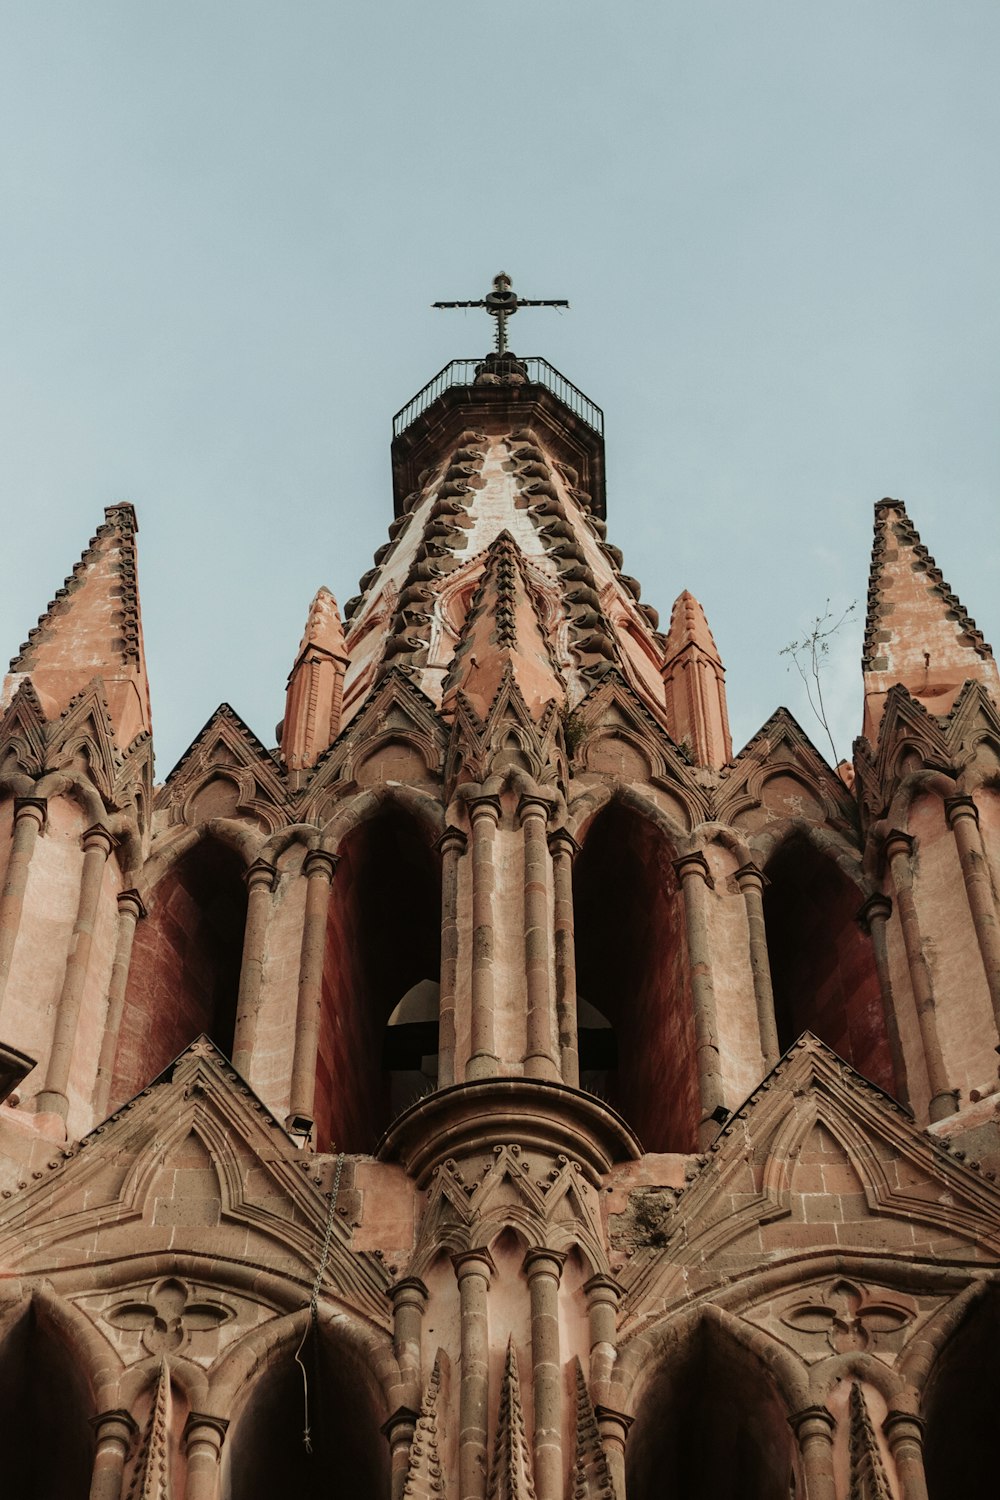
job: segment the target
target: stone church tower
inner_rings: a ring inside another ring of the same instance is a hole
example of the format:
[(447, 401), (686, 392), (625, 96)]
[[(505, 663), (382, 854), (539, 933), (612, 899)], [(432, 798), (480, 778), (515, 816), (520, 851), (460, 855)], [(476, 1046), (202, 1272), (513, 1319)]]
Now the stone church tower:
[(1000, 685), (992, 653), (896, 499), (877, 503), (864, 654), (864, 718), (852, 765), (831, 769), (783, 707), (733, 755), (721, 658), (699, 602), (682, 592), (664, 629), (607, 534), (601, 412), (542, 359), (518, 360), (499, 340), (499, 353), (450, 365), (396, 417), (390, 535), (344, 611), (321, 589), (292, 665), (276, 749), (222, 704), (163, 783), (155, 785), (132, 507), (114, 506), (10, 666), (0, 722), (0, 1371), (5, 1492), (32, 1500), (703, 1500), (947, 1500), (986, 1493), (991, 1483), (1000, 1322), (1000, 1104), (996, 1054), (1000, 1013)]

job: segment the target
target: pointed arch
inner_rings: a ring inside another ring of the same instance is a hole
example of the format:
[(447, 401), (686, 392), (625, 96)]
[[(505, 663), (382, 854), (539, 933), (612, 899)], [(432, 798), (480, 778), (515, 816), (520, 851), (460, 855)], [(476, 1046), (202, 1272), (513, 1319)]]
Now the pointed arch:
[[(210, 1375), (209, 1408), (230, 1420), (223, 1456), (220, 1500), (268, 1500), (276, 1493), (294, 1494), (304, 1500), (326, 1500), (332, 1496), (367, 1495), (377, 1500), (388, 1495), (388, 1448), (380, 1429), (390, 1410), (387, 1391), (394, 1366), (387, 1338), (381, 1348), (357, 1320), (343, 1309), (326, 1307), (314, 1327), (308, 1308), (253, 1331), (225, 1355)], [(307, 1452), (302, 1439), (307, 1427), (312, 1451)]]
[[(7, 1322), (0, 1344), (0, 1407), (4, 1424), (4, 1489), (12, 1495), (57, 1497), (61, 1500), (88, 1500), (92, 1464), (93, 1436), (89, 1420), (94, 1411), (95, 1369), (91, 1341), (79, 1335), (80, 1314), (67, 1312), (66, 1305), (50, 1294), (39, 1291), (25, 1299), (18, 1314)], [(58, 1413), (58, 1441), (54, 1441), (53, 1413)]]
[[(441, 898), (439, 860), (433, 844), (444, 823), (440, 804), (405, 787), (382, 787), (354, 796), (340, 808), (323, 830), (323, 847), (337, 853), (338, 862), (330, 896), (322, 987), (323, 992), (314, 1111), (316, 1144), (324, 1150), (332, 1143), (352, 1151), (371, 1151), (392, 1117), (436, 1083), (438, 992), (440, 973)], [(418, 1031), (401, 1032), (389, 1023), (405, 1018), (406, 999), (419, 997)]]
[(956, 1317), (946, 1318), (941, 1332), (946, 1336), (931, 1367), (922, 1393), (921, 1414), (925, 1422), (925, 1468), (929, 1500), (949, 1500), (956, 1495), (975, 1494), (982, 1486), (982, 1475), (995, 1463), (996, 1390), (1000, 1374), (1000, 1292), (992, 1286), (985, 1295), (969, 1298)]
[(699, 1112), (696, 1043), (682, 900), (671, 865), (682, 846), (683, 832), (650, 798), (621, 787), (575, 822), (583, 844), (574, 869), (574, 920), (581, 1086), (606, 1097), (624, 1114), (649, 1151), (695, 1150)]
[(147, 1084), (198, 1035), (205, 1032), (226, 1056), (232, 1055), (248, 893), (243, 880), (247, 850), (229, 828), (210, 823), (180, 836), (146, 868), (156, 883), (144, 882), (149, 912), (136, 929), (111, 1082), (110, 1105), (115, 1108)]
[(630, 1500), (651, 1500), (665, 1492), (680, 1500), (698, 1500), (707, 1493), (719, 1500), (787, 1500), (793, 1476), (800, 1487), (802, 1476), (788, 1417), (807, 1404), (808, 1376), (804, 1366), (774, 1338), (716, 1307), (709, 1307), (646, 1332), (617, 1365), (612, 1390), (615, 1400), (623, 1382), (631, 1382), (630, 1398), (636, 1415), (627, 1450), (627, 1490)]
[(783, 1053), (804, 1031), (811, 1031), (860, 1072), (896, 1097), (903, 1083), (896, 1079), (883, 999), (871, 939), (858, 923), (858, 913), (870, 890), (857, 855), (844, 840), (829, 829), (817, 830), (795, 821), (753, 841), (753, 848), (768, 880), (763, 902), (779, 1047)]

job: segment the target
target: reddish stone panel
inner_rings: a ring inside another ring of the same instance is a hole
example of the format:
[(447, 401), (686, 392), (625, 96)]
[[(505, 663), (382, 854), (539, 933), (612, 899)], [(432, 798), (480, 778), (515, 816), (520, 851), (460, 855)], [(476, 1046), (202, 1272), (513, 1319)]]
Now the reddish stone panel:
[(165, 874), (154, 893), (149, 916), (137, 926), (112, 1085), (111, 1102), (114, 1107), (138, 1092), (203, 1030), (228, 1056), (231, 1052), (246, 910), (246, 895), (239, 859), (230, 851), (206, 839)]
[(794, 838), (783, 844), (766, 867), (770, 883), (763, 900), (780, 1043), (783, 1051), (805, 1030), (811, 1030), (862, 1074), (893, 1094), (896, 1089), (885, 1026), (881, 994), (870, 941), (855, 920), (861, 901), (859, 890), (805, 839)]
[(424, 979), (438, 980), (440, 964), (440, 882), (431, 853), (406, 816), (390, 812), (361, 825), (342, 845), (331, 896), (324, 969), (324, 1007), (320, 1035), (315, 1104), (315, 1141), (319, 1150), (370, 1151), (389, 1121), (389, 1090), (382, 1055), (386, 1024), (394, 1008), (412, 986)]
[(982, 958), (969, 908), (954, 834), (947, 824), (941, 799), (928, 795), (914, 799), (906, 827), (916, 840), (913, 859), (914, 889), (917, 912), (935, 994), (937, 1026), (948, 1080), (967, 1099), (970, 1088), (984, 1089), (996, 1076), (996, 1032)]
[(648, 1150), (669, 1152), (694, 1150), (699, 1110), (693, 1011), (688, 981), (683, 907), (669, 863), (673, 853), (653, 828), (632, 812), (614, 804), (596, 819), (587, 837), (575, 871), (575, 920), (578, 994), (610, 1020), (617, 1042), (617, 1068), (588, 1070), (581, 1040), (582, 1084), (604, 1094), (624, 1114)]

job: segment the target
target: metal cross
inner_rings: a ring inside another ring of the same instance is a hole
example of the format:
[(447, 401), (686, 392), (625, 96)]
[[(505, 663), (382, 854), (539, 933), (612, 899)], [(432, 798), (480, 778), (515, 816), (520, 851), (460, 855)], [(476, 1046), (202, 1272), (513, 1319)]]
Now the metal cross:
[(484, 308), (488, 314), (497, 320), (496, 335), (496, 351), (500, 356), (508, 352), (506, 328), (507, 320), (521, 307), (545, 307), (568, 308), (570, 304), (565, 300), (525, 299), (520, 297), (513, 291), (510, 277), (503, 272), (493, 278), (493, 289), (484, 299), (465, 301), (438, 301), (431, 305), (436, 308)]

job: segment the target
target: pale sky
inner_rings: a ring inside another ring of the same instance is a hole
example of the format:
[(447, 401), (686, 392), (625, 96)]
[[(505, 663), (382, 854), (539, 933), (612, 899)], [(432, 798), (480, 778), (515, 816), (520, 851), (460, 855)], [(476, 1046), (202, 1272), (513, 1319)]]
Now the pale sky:
[(390, 418), (448, 359), (485, 353), (493, 328), (483, 314), (432, 312), (433, 299), (479, 297), (502, 268), (524, 296), (568, 297), (571, 312), (523, 311), (509, 329), (515, 351), (544, 356), (606, 411), (609, 535), (663, 617), (684, 587), (702, 599), (726, 666), (736, 748), (784, 701), (822, 749), (822, 736), (780, 651), (826, 604), (860, 607), (836, 643), (827, 680), (840, 754), (860, 728), (860, 641), (875, 500), (900, 495), (946, 578), (999, 649), (1000, 9), (995, 0), (785, 0), (542, 0), (346, 3), (333, 0), (0, 0), (0, 492), (6, 544), (0, 650), (12, 655), (112, 504), (127, 499), (138, 507), (140, 580), (160, 781), (222, 699), (270, 745), (310, 597), (321, 583), (350, 598), (391, 520)]

